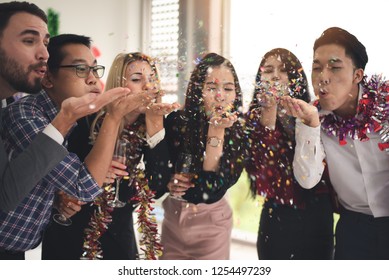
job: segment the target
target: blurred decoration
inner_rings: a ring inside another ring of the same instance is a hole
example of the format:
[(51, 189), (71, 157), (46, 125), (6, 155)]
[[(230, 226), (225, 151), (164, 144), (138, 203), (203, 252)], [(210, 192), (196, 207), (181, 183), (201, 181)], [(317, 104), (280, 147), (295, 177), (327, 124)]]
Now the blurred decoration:
[(48, 24), (48, 29), (49, 33), (51, 36), (55, 36), (59, 34), (59, 13), (54, 10), (55, 9), (50, 8), (47, 10)]
[[(98, 47), (94, 46), (91, 46), (91, 50), (93, 55), (94, 55), (96, 59), (100, 57), (101, 56), (101, 52)], [(105, 86), (104, 82), (101, 80), (99, 80), (100, 83), (102, 87), (102, 90), (104, 90)]]
[(92, 46), (91, 50), (92, 50), (93, 55), (97, 58), (101, 56), (101, 52), (100, 51), (96, 46)]

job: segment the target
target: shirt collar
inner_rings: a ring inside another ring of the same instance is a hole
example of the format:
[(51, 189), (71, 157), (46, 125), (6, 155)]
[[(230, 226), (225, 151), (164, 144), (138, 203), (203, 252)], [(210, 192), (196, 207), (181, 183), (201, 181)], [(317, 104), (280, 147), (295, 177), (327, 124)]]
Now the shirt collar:
[(47, 115), (51, 122), (54, 118), (55, 118), (59, 111), (59, 109), (51, 98), (50, 98), (45, 90), (41, 90), (40, 94), (42, 97), (42, 106), (46, 107), (47, 112), (46, 110)]

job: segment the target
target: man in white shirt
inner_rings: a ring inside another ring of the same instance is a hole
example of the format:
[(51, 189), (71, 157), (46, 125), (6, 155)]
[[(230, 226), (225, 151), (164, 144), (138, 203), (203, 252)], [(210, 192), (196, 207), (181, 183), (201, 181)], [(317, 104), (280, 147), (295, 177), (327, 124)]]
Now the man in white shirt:
[(387, 147), (388, 101), (387, 101), (389, 85), (378, 76), (373, 76), (370, 80), (363, 74), (368, 58), (364, 45), (353, 35), (337, 26), (324, 31), (315, 42), (312, 72), (312, 83), (315, 95), (319, 97), (318, 110), (313, 106), (296, 99), (285, 98), (282, 102), (289, 114), (298, 118), (296, 125), (296, 149), (294, 163), (294, 174), (302, 187), (311, 188), (319, 181), (324, 167), (323, 158), (327, 162), (331, 181), (338, 196), (340, 204), (340, 218), (337, 224), (335, 259), (389, 259), (389, 155)]

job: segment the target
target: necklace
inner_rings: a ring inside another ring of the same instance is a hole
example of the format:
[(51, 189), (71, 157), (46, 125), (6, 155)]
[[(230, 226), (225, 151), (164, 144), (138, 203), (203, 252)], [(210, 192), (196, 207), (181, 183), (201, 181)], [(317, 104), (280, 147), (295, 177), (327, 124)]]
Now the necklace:
[(367, 134), (374, 132), (380, 134), (381, 141), (378, 145), (381, 150), (385, 150), (389, 154), (389, 82), (385, 81), (380, 75), (373, 75), (368, 82), (365, 77), (362, 85), (363, 89), (363, 93), (361, 98), (358, 103), (357, 114), (351, 118), (342, 118), (333, 114), (331, 114), (320, 116), (321, 128), (325, 131), (327, 135), (335, 136), (339, 138), (339, 144), (343, 145), (347, 144), (346, 137), (350, 137), (353, 139), (358, 139), (361, 141), (369, 141)]

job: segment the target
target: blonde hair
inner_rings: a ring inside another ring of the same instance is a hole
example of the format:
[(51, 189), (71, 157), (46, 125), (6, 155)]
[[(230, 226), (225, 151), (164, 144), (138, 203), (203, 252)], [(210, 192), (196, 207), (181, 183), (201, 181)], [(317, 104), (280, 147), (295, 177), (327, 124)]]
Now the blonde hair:
[[(159, 76), (157, 67), (154, 59), (142, 53), (138, 52), (134, 52), (132, 53), (119, 53), (115, 58), (110, 68), (107, 79), (104, 91), (110, 90), (110, 89), (118, 87), (126, 87), (126, 81), (125, 74), (127, 68), (132, 62), (139, 61), (146, 61), (150, 65), (151, 69), (155, 72), (155, 76), (157, 80), (159, 80)], [(96, 125), (99, 119), (105, 116), (106, 108), (102, 108), (98, 113), (91, 126), (90, 136), (93, 142), (94, 142), (97, 136)], [(119, 136), (123, 130), (124, 126), (124, 120), (122, 120), (120, 125), (119, 132)]]

